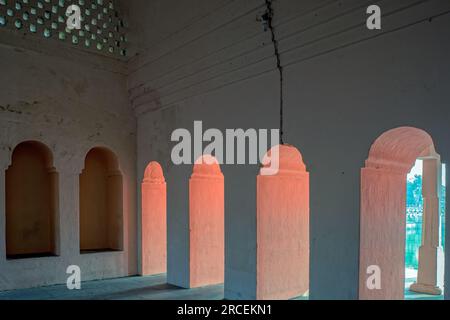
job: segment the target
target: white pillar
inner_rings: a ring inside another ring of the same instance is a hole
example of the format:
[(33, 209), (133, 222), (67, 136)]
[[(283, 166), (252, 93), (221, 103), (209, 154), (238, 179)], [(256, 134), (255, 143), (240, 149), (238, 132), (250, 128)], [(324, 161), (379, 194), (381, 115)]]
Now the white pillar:
[(419, 250), (419, 266), (417, 282), (410, 286), (410, 290), (416, 292), (437, 295), (443, 294), (444, 276), (444, 255), (440, 240), (440, 225), (439, 198), (442, 178), (441, 173), (442, 167), (440, 159), (423, 159), (423, 199), (424, 203), (423, 214), (422, 237), (422, 244)]

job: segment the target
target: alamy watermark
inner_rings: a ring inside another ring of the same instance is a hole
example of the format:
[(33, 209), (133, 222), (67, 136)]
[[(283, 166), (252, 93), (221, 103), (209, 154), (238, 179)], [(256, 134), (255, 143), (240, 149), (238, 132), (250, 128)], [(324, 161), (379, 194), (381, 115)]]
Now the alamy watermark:
[[(66, 20), (67, 29), (70, 30), (75, 30), (73, 29), (80, 30), (81, 28), (81, 23), (82, 19), (81, 14), (81, 9), (77, 4), (73, 4), (68, 6), (66, 10), (67, 22)], [(366, 12), (369, 16), (366, 21), (366, 25), (369, 30), (381, 30), (381, 10), (380, 6), (376, 5), (371, 5), (367, 8)], [(265, 24), (264, 29), (267, 30), (267, 22), (265, 19), (264, 22)]]
[(72, 265), (67, 268), (66, 273), (70, 275), (67, 279), (66, 283), (68, 291), (69, 290), (81, 290), (81, 268), (76, 265)]
[(372, 5), (367, 8), (367, 9), (366, 13), (371, 15), (368, 17), (366, 25), (369, 30), (381, 30), (381, 8), (377, 5)]
[[(243, 165), (247, 164), (252, 165), (262, 164), (261, 175), (277, 175), (279, 168), (279, 151), (280, 129), (246, 129), (226, 129), (224, 133), (221, 130), (212, 128), (203, 132), (203, 123), (200, 121), (194, 121), (193, 136), (188, 129), (181, 128), (174, 131), (171, 136), (171, 141), (177, 143), (172, 150), (171, 156), (172, 162), (176, 165), (189, 165), (201, 163), (212, 164), (216, 159), (219, 164), (236, 165)], [(215, 158), (201, 157), (205, 155), (210, 155)], [(208, 144), (204, 147), (204, 143)]]
[(366, 283), (366, 287), (370, 290), (381, 290), (381, 268), (377, 265), (372, 265), (367, 267), (367, 275), (368, 275)]
[(73, 29), (80, 30), (81, 28), (81, 8), (77, 5), (70, 5), (66, 10), (66, 14), (67, 18), (66, 25), (68, 30), (75, 30)]

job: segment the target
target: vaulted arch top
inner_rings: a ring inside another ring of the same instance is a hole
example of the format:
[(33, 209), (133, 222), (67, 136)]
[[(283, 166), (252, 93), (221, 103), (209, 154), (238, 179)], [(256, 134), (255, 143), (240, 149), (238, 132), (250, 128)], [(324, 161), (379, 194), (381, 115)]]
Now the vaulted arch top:
[(426, 132), (420, 129), (412, 127), (401, 127), (387, 131), (383, 134), (375, 141), (370, 150), (366, 165), (367, 168), (385, 169), (389, 171), (394, 171), (407, 174), (413, 166), (417, 158), (424, 155), (424, 152), (434, 152), (434, 144), (430, 135)]

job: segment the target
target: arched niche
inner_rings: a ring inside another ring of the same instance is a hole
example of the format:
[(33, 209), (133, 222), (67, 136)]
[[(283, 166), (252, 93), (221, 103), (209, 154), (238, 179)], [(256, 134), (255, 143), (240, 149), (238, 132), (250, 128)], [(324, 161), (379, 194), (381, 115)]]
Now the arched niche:
[(97, 147), (90, 150), (86, 156), (85, 161), (85, 166), (80, 176), (80, 249), (81, 253), (90, 253), (106, 251), (118, 251), (123, 250), (123, 184), (122, 177), (117, 156), (111, 151), (102, 147)]
[[(256, 295), (257, 299), (289, 299), (305, 295), (309, 289), (309, 254), (310, 250), (309, 233), (309, 176), (301, 154), (294, 146), (282, 145), (273, 148), (269, 151), (264, 160), (265, 164), (257, 178), (257, 290)], [(272, 167), (278, 157), (278, 170), (277, 174), (265, 175), (263, 170)]]
[(161, 165), (156, 162), (151, 162), (146, 168), (143, 181), (141, 186), (142, 194), (141, 204), (142, 206), (142, 219), (141, 223), (142, 227), (141, 234), (141, 251), (142, 255), (141, 260), (141, 275), (152, 275), (165, 273), (167, 268), (167, 228), (166, 205), (166, 184)]
[(51, 150), (44, 144), (34, 141), (28, 141), (18, 144), (12, 154), (12, 161), (5, 174), (6, 244), (6, 254), (8, 259), (30, 258), (34, 257), (53, 256), (58, 254), (58, 246), (57, 242), (59, 205), (58, 182), (58, 174), (53, 166), (53, 158)]
[(224, 177), (221, 171), (220, 166), (215, 158), (209, 155), (204, 155), (195, 162), (192, 174), (189, 183), (189, 283), (191, 288), (223, 283), (224, 281)]
[[(404, 299), (405, 279), (405, 244), (406, 220), (405, 216), (406, 208), (406, 178), (417, 158), (438, 159), (431, 136), (423, 130), (411, 127), (400, 127), (386, 132), (379, 137), (370, 148), (369, 156), (361, 173), (361, 201), (360, 224), (360, 259), (359, 282), (359, 299), (382, 299), (397, 300)], [(377, 276), (380, 281), (376, 281)]]

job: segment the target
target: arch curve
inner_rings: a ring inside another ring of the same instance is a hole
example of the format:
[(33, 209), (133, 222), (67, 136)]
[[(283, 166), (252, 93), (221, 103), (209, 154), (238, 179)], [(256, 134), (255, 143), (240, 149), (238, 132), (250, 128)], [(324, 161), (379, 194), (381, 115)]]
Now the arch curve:
[(120, 165), (118, 156), (110, 149), (106, 147), (100, 146), (102, 147), (94, 147), (90, 149), (87, 153), (85, 157), (85, 163), (87, 158), (95, 154), (101, 155), (101, 156), (105, 162), (107, 169), (112, 172), (116, 171), (120, 171)]
[(11, 159), (10, 163), (12, 163), (15, 154), (16, 154), (22, 150), (20, 149), (28, 148), (33, 149), (41, 155), (47, 169), (54, 168), (53, 154), (51, 150), (47, 145), (42, 142), (35, 140), (27, 140), (16, 145), (11, 154)]
[(426, 153), (434, 153), (434, 145), (432, 137), (426, 131), (412, 127), (400, 127), (388, 131), (384, 133), (378, 138), (374, 142), (370, 149), (368, 158), (366, 161), (366, 168), (384, 169), (390, 171), (394, 171), (406, 174), (411, 170), (417, 158)]

